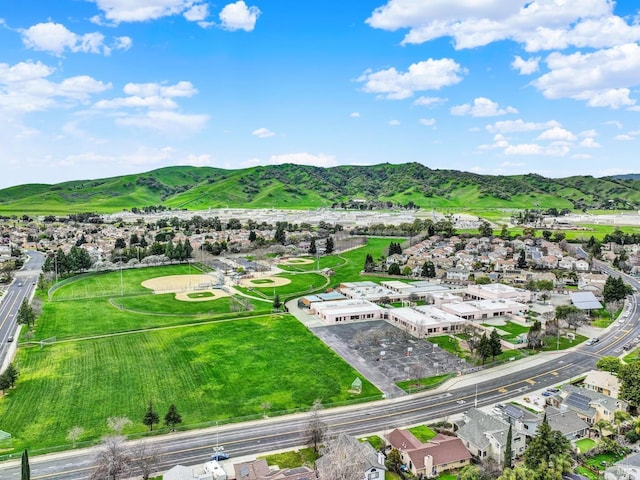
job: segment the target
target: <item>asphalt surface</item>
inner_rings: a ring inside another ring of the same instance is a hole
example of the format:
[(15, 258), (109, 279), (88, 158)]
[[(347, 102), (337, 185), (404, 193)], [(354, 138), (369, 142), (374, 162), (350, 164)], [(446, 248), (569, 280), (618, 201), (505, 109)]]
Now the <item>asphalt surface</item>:
[[(524, 362), (518, 362), (456, 378), (427, 394), (419, 394), (323, 411), (321, 416), (328, 426), (331, 433), (346, 433), (358, 436), (384, 433), (394, 428), (414, 425), (454, 416), (473, 406), (481, 407), (507, 401), (530, 391), (535, 391), (573, 379), (592, 369), (601, 355), (622, 355), (624, 346), (640, 336), (640, 313), (638, 306), (639, 296), (637, 292), (630, 300), (630, 308), (622, 323), (609, 328), (595, 345), (577, 347), (565, 353), (539, 354)], [(159, 454), (158, 471), (164, 471), (177, 464), (194, 465), (207, 461), (216, 445), (221, 444), (231, 456), (225, 463), (246, 455), (258, 455), (279, 450), (296, 448), (306, 444), (305, 432), (309, 419), (308, 414), (297, 414), (200, 430), (188, 431), (150, 438), (146, 440)], [(96, 449), (83, 449), (31, 458), (31, 479), (90, 479)], [(0, 464), (0, 479), (20, 479), (20, 462), (17, 458)], [(627, 277), (627, 281), (640, 291), (640, 285), (637, 280)]]
[[(39, 275), (41, 272), (45, 257), (41, 252), (31, 251), (27, 253), (28, 259), (22, 269), (15, 273), (13, 282), (9, 286), (0, 300), (0, 370), (3, 370), (9, 362), (17, 345), (17, 336), (16, 332), (17, 326), (16, 319), (18, 311), (24, 298), (30, 299), (35, 290)], [(11, 342), (7, 341), (11, 337), (15, 339)]]

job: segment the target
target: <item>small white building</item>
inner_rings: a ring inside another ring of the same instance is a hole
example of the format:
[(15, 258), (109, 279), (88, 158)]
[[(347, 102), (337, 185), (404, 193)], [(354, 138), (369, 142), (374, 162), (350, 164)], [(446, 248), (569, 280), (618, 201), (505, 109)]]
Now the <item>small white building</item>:
[(476, 300), (476, 301), (452, 303), (448, 303), (441, 305), (441, 309), (446, 312), (460, 317), (467, 320), (481, 320), (513, 314), (512, 315), (524, 316), (529, 308), (525, 305), (511, 300)]
[(310, 311), (326, 322), (331, 323), (347, 321), (370, 320), (378, 320), (384, 318), (385, 309), (372, 302), (361, 299), (349, 299), (329, 302), (313, 303)]

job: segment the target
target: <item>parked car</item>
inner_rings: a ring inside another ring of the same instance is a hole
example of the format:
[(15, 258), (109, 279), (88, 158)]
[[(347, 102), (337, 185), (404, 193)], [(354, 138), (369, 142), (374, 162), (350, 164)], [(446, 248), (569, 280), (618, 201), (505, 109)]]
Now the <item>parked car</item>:
[(229, 454), (226, 454), (228, 453), (222, 451), (218, 451), (211, 455), (211, 460), (220, 461), (229, 459)]

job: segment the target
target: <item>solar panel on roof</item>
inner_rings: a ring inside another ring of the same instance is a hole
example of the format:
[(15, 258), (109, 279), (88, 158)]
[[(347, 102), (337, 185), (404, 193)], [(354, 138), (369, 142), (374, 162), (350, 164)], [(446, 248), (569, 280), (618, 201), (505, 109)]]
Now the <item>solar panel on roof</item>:
[(590, 398), (586, 396), (579, 393), (573, 392), (563, 401), (568, 405), (575, 407), (582, 410), (587, 410), (589, 407)]

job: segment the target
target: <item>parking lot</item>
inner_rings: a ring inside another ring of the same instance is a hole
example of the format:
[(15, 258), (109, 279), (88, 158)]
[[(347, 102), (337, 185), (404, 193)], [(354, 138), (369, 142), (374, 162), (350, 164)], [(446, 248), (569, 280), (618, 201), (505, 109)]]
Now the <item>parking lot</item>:
[(310, 328), (313, 332), (388, 396), (399, 396), (405, 393), (394, 384), (400, 381), (428, 377), (445, 373), (458, 372), (469, 367), (467, 363), (429, 342), (415, 338), (398, 328), (382, 320), (376, 321), (346, 323)]

